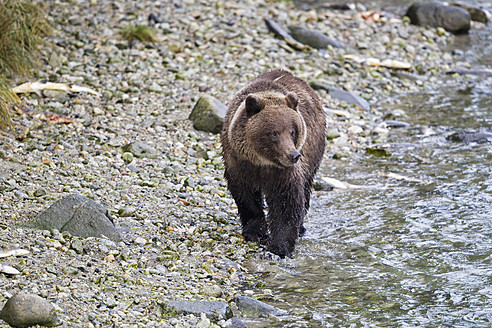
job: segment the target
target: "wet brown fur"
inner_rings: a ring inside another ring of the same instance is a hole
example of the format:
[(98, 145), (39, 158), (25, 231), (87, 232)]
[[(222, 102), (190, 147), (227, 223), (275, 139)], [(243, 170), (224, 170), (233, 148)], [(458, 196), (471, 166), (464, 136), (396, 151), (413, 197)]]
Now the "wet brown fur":
[[(312, 182), (323, 156), (325, 144), (325, 115), (318, 96), (304, 81), (283, 70), (275, 70), (258, 76), (235, 96), (229, 107), (221, 134), (225, 171), (228, 187), (237, 205), (243, 228), (243, 234), (246, 239), (265, 243), (270, 251), (282, 257), (291, 256), (298, 236), (304, 233), (303, 220), (309, 208)], [(268, 216), (263, 209), (263, 197), (266, 201), (268, 206)]]

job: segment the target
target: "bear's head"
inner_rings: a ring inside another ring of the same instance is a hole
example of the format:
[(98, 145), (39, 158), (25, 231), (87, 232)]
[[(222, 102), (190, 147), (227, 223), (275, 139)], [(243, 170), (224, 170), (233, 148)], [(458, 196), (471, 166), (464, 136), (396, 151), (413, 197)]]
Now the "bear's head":
[(258, 165), (274, 166), (284, 168), (293, 166), (298, 162), (301, 157), (302, 150), (306, 137), (306, 124), (298, 108), (298, 98), (295, 93), (290, 92), (286, 95), (276, 92), (262, 92), (248, 95), (244, 102), (244, 114), (247, 118), (245, 129), (246, 147), (248, 160)]

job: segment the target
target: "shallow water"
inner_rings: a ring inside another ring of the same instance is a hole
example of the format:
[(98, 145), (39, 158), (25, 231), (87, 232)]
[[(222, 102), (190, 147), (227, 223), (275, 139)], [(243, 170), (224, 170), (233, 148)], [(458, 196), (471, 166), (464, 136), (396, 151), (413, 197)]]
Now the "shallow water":
[[(446, 135), (468, 129), (492, 131), (492, 87), (487, 95), (481, 92), (462, 95), (459, 100), (448, 95), (414, 95), (400, 98), (398, 105), (389, 103), (382, 105), (390, 110), (396, 106), (408, 114), (406, 121), (413, 123), (408, 129), (393, 129), (389, 139), (392, 156), (385, 158), (362, 155), (356, 160), (344, 161), (330, 160), (323, 162), (322, 173), (366, 188), (317, 193), (314, 198), (306, 226), (308, 233), (300, 240), (295, 257), (280, 264), (281, 269), (267, 273), (264, 283), (281, 297), (275, 305), (290, 310), (293, 316), (282, 318), (271, 327), (492, 327), (492, 147), (491, 143), (459, 143), (446, 140)], [(395, 173), (414, 180), (399, 180), (387, 177), (387, 173)]]
[[(299, 242), (294, 258), (281, 262), (279, 266), (264, 264), (261, 268), (264, 283), (280, 298), (267, 302), (289, 311), (290, 315), (260, 326), (277, 327), (492, 327), (492, 143), (465, 143), (450, 141), (445, 138), (454, 132), (471, 131), (492, 132), (492, 76), (479, 82), (447, 90), (432, 90), (425, 94), (405, 95), (378, 105), (381, 111), (403, 113), (398, 119), (411, 124), (408, 128), (392, 129), (387, 144), (392, 155), (384, 158), (361, 153), (358, 157), (347, 160), (324, 160), (320, 174), (365, 187), (315, 193), (306, 225), (307, 233)], [(487, 65), (492, 55), (485, 44), (473, 46), (488, 54), (485, 59), (474, 50), (470, 50), (472, 64)], [(407, 178), (403, 180), (387, 177), (391, 172)]]

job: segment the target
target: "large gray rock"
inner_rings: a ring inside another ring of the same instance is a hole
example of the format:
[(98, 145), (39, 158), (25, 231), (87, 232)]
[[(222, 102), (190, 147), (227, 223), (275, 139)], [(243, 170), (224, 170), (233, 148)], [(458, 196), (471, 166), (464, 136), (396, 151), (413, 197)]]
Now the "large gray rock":
[(232, 311), (227, 303), (218, 301), (167, 301), (162, 304), (163, 311), (168, 312), (179, 314), (190, 314), (199, 315), (203, 313), (211, 320), (217, 321), (225, 319), (226, 320), (232, 317), (233, 315)]
[(288, 314), (288, 312), (255, 299), (250, 297), (244, 296), (239, 296), (233, 299), (242, 315), (249, 317), (267, 317), (271, 315), (275, 316), (279, 316)]
[(304, 27), (300, 26), (288, 26), (289, 31), (291, 36), (296, 40), (301, 43), (305, 44), (317, 49), (323, 49), (330, 45), (337, 48), (341, 48), (343, 49), (347, 47), (340, 42), (339, 42), (328, 37), (322, 33), (318, 31), (314, 30), (310, 30)]
[(413, 24), (422, 26), (441, 27), (452, 33), (466, 33), (470, 28), (471, 17), (467, 10), (456, 6), (449, 6), (434, 2), (418, 2), (411, 5), (408, 9), (406, 14), (410, 19)]
[(217, 99), (211, 96), (206, 95), (199, 98), (192, 111), (189, 118), (193, 123), (194, 128), (198, 130), (215, 134), (219, 133), (221, 131), (225, 116), (227, 111), (227, 107), (221, 102)]
[(99, 237), (103, 235), (117, 242), (122, 239), (118, 232), (117, 232), (113, 223), (107, 207), (96, 202), (84, 196), (76, 194), (72, 194), (59, 200), (31, 221), (27, 223), (27, 226), (35, 229), (48, 230), (56, 229), (60, 231), (66, 231), (75, 236), (85, 237)]
[(0, 314), (0, 318), (13, 327), (29, 327), (37, 325), (50, 327), (53, 326), (57, 326), (61, 324), (58, 319), (55, 308), (45, 299), (36, 295), (28, 294), (17, 294), (9, 299), (5, 304)]

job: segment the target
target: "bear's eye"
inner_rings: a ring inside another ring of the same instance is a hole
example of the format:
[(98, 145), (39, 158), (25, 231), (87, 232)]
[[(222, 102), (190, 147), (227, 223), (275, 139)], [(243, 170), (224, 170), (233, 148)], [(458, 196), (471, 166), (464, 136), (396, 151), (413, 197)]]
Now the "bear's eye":
[(275, 131), (271, 131), (270, 133), (271, 137), (274, 137), (275, 138), (279, 136), (279, 132), (274, 130)]
[(296, 130), (294, 128), (291, 132), (291, 137), (294, 142), (296, 142), (297, 138), (297, 134), (298, 135)]

